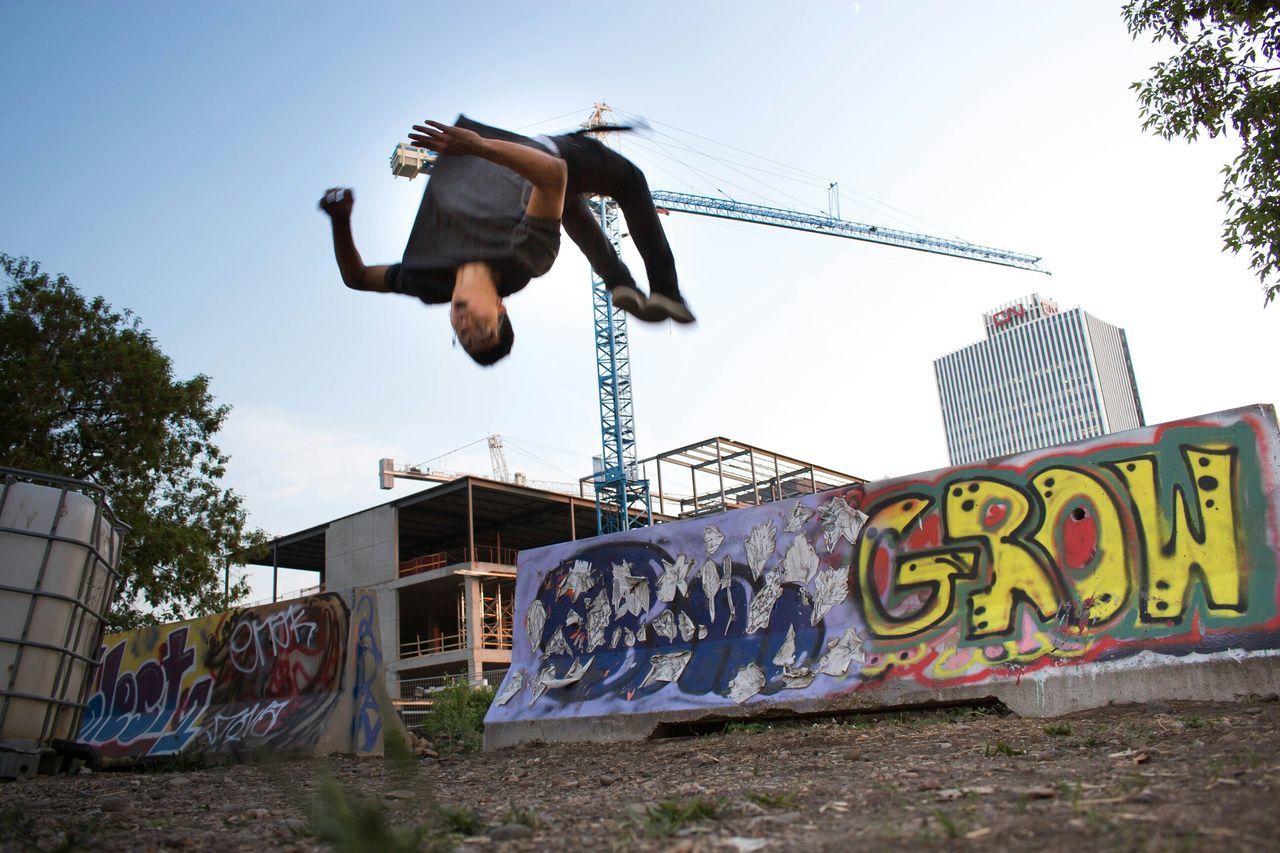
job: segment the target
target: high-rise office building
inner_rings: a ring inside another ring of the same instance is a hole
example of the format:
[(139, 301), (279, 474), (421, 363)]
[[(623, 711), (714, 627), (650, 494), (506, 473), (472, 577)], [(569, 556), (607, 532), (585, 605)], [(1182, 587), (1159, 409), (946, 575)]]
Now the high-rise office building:
[(1079, 308), (1060, 312), (1055, 302), (1034, 295), (1002, 305), (983, 316), (987, 339), (937, 359), (934, 364), (950, 461), (954, 465), (1085, 439), (1145, 424), (1124, 330), (1097, 319)]

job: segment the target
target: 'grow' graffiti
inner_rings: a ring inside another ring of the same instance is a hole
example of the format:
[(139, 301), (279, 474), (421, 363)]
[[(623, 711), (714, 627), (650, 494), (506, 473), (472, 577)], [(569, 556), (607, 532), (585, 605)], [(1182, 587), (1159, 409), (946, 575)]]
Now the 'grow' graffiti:
[(1019, 676), (1040, 668), (1122, 659), (1150, 649), (1169, 655), (1280, 648), (1276, 562), (1280, 444), (1273, 410), (1258, 407), (1115, 435), (1087, 443), (843, 490), (524, 553), (519, 570), (513, 666), (487, 719), (491, 722), (754, 703), (781, 694), (814, 699), (906, 680), (929, 688)]

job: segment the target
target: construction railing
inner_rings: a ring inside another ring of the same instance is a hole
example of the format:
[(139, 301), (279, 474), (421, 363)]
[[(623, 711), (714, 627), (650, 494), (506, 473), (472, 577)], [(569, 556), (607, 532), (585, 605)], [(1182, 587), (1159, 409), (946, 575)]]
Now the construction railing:
[(510, 566), (516, 566), (518, 550), (493, 546), (476, 546), (474, 550), (467, 547), (437, 552), (417, 557), (401, 562), (399, 566), (399, 576), (404, 577), (455, 564), (471, 562), (484, 562)]
[(457, 633), (426, 638), (417, 637), (409, 641), (402, 642), (400, 648), (400, 658), (412, 657), (459, 650), (468, 648), (466, 631)]
[[(435, 654), (469, 648), (466, 632), (424, 638), (418, 637), (400, 644), (400, 659)], [(497, 650), (510, 650), (512, 646), (512, 634), (510, 625), (503, 625), (496, 628), (482, 631), (480, 649)]]
[(241, 608), (246, 608), (270, 604), (281, 601), (296, 599), (321, 594), (326, 590), (323, 584), (322, 584), (297, 590), (280, 593), (276, 596), (275, 601), (269, 598), (254, 601), (246, 603), (238, 603), (234, 606)]

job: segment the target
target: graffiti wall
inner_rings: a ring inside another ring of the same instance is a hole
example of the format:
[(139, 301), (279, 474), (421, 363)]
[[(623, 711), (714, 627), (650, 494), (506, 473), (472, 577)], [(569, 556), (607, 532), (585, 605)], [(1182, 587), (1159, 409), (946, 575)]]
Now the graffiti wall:
[(865, 707), (885, 698), (963, 686), (1011, 683), (1050, 670), (1150, 665), (1152, 657), (1269, 655), (1280, 648), (1276, 550), (1280, 540), (1280, 446), (1273, 409), (1256, 407), (1118, 434), (977, 465), (875, 483), (523, 553), (519, 565), (513, 665), (485, 722), (490, 726), (542, 720), (733, 709), (735, 714), (782, 707)]
[(339, 751), (366, 753), (382, 750), (382, 725), (376, 701), (370, 711), (362, 698), (371, 694), (369, 683), (382, 679), (381, 652), (360, 626), (376, 620), (376, 608), (367, 590), (356, 591), (360, 620), (355, 631), (350, 611), (339, 595), (327, 594), (106, 636), (78, 739), (95, 747), (106, 762), (129, 762), (185, 754), (234, 753), (246, 750)]

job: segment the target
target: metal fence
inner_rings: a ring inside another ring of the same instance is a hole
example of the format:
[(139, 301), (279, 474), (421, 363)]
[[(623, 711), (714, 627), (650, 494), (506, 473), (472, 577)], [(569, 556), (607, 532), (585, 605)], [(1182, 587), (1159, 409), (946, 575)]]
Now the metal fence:
[(475, 686), (486, 686), (496, 691), (508, 671), (504, 670), (486, 671), (473, 679), (466, 674), (400, 679), (398, 686), (398, 698), (392, 701), (406, 726), (414, 726), (422, 724), (430, 711), (434, 694), (455, 683), (471, 683)]

